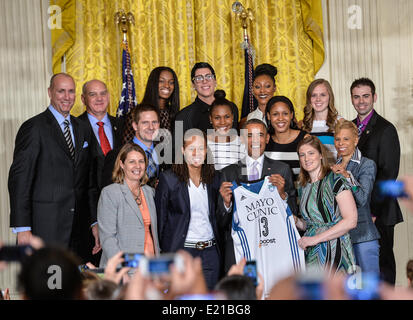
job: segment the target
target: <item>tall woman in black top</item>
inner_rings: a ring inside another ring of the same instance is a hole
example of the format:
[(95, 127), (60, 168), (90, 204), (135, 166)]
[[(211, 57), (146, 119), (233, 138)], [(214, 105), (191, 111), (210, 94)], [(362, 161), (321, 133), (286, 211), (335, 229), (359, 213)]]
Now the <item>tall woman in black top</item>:
[(274, 96), (268, 101), (266, 109), (266, 114), (269, 127), (270, 138), (265, 150), (266, 156), (273, 159), (282, 161), (290, 165), (293, 172), (294, 181), (297, 181), (300, 168), (299, 159), (297, 153), (297, 144), (303, 139), (306, 134), (306, 132), (298, 128), (295, 117), (295, 113), (293, 103), (286, 96)]
[[(159, 109), (160, 117), (160, 127), (172, 132), (175, 117), (179, 110), (180, 106), (179, 89), (178, 77), (172, 68), (164, 66), (153, 68), (148, 78), (144, 96), (140, 104), (147, 104), (155, 106)], [(123, 140), (124, 143), (128, 142), (133, 139), (134, 131), (132, 127), (132, 120), (131, 111), (126, 118), (125, 129)]]

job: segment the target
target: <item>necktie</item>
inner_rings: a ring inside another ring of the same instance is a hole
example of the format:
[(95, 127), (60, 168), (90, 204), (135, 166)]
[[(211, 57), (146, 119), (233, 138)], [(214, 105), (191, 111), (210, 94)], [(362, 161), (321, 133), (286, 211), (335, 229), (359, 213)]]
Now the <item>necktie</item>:
[(258, 168), (257, 169), (258, 162), (256, 161), (254, 161), (252, 167), (251, 171), (249, 175), (249, 179), (250, 181), (257, 180), (259, 179), (259, 175)]
[(362, 135), (362, 130), (364, 126), (364, 124), (362, 123), (360, 123), (357, 129), (358, 129), (358, 135), (360, 138), (361, 133)]
[(149, 178), (152, 178), (157, 176), (157, 167), (152, 156), (152, 150), (148, 149), (145, 151), (148, 159), (148, 163), (147, 172)]
[(107, 137), (103, 128), (104, 124), (103, 122), (97, 122), (97, 124), (99, 127), (98, 132), (101, 148), (105, 156), (111, 149), (111, 147)]
[(64, 136), (69, 149), (69, 150), (72, 160), (74, 159), (74, 148), (71, 134), (69, 126), (69, 122), (66, 118), (66, 120), (64, 120)]

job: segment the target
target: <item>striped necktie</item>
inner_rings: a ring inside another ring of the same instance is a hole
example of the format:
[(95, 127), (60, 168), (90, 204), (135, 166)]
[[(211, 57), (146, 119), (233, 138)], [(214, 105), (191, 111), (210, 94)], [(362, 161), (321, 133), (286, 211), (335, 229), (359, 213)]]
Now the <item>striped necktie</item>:
[(145, 151), (148, 159), (148, 163), (147, 172), (149, 178), (157, 177), (157, 167), (152, 155), (152, 150), (148, 149)]
[(64, 120), (64, 137), (66, 141), (72, 160), (74, 159), (74, 148), (71, 134), (69, 126), (69, 122), (66, 118), (66, 120)]

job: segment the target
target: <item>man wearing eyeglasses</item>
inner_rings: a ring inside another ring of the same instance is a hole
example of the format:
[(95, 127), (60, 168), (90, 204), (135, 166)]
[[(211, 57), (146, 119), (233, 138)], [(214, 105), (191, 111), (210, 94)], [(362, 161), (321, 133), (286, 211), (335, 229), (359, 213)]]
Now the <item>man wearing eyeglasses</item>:
[[(214, 94), (217, 85), (215, 71), (209, 63), (205, 62), (197, 62), (191, 70), (191, 77), (193, 88), (197, 91), (197, 96), (194, 102), (180, 111), (176, 116), (175, 121), (183, 121), (183, 133), (189, 129), (196, 128), (200, 129), (206, 133), (208, 129), (212, 129), (212, 128), (209, 118), (209, 108), (215, 99)], [(234, 119), (233, 126), (236, 129), (238, 125), (238, 109), (234, 103), (233, 108)]]

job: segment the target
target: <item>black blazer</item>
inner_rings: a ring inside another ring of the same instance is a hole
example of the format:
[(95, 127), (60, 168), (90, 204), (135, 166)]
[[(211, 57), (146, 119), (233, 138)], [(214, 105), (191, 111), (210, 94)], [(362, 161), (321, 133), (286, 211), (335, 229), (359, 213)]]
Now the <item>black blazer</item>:
[[(91, 136), (95, 143), (95, 147), (91, 150), (91, 154), (93, 161), (96, 182), (98, 186), (99, 192), (103, 187), (108, 185), (103, 183), (103, 170), (105, 158), (99, 142), (94, 133), (86, 111), (77, 118), (81, 120), (89, 127), (91, 131)], [(122, 145), (122, 140), (124, 124), (122, 119), (114, 117), (108, 114), (109, 119), (111, 123), (112, 128), (113, 144), (113, 149), (120, 148)]]
[[(174, 252), (183, 248), (188, 230), (190, 219), (190, 202), (187, 182), (181, 182), (172, 170), (161, 171), (158, 185), (155, 191), (155, 202), (158, 220), (158, 233), (161, 252)], [(219, 175), (217, 171), (213, 183), (207, 185), (209, 208), (209, 218), (216, 241), (219, 245), (221, 241), (218, 231), (216, 215), (216, 204), (219, 191)]]
[[(217, 211), (218, 223), (220, 230), (223, 235), (224, 251), (224, 271), (226, 274), (231, 266), (236, 263), (231, 232), (231, 230), (233, 211), (227, 212), (224, 206), (222, 197), (219, 195), (217, 206)], [(261, 177), (268, 176), (272, 174), (280, 174), (285, 180), (285, 191), (288, 195), (288, 204), (291, 210), (296, 215), (298, 212), (296, 193), (293, 182), (291, 168), (283, 162), (271, 159), (265, 156), (264, 157), (263, 167)], [(246, 169), (245, 158), (237, 163), (227, 166), (221, 170), (221, 183), (224, 181), (230, 182), (235, 181), (247, 181), (249, 176), (242, 174), (247, 172)]]
[(94, 145), (89, 128), (76, 118), (71, 115), (71, 120), (75, 141), (75, 156), (73, 161), (70, 156), (69, 150), (62, 131), (58, 123), (51, 112), (47, 108), (46, 111), (24, 122), (17, 133), (12, 164), (9, 173), (8, 184), (10, 199), (10, 227), (23, 227), (28, 226), (32, 228), (32, 233), (40, 237), (47, 243), (53, 242), (68, 246), (72, 236), (76, 235), (77, 239), (89, 232), (91, 223), (96, 222), (97, 190), (90, 177), (91, 166), (90, 153)]
[[(373, 114), (367, 125), (359, 139), (358, 146), (363, 156), (373, 160), (376, 164), (377, 168), (376, 181), (392, 179), (397, 179), (399, 173), (400, 157), (400, 145), (397, 131), (393, 124), (382, 117), (374, 110)], [(391, 226), (403, 221), (403, 217), (397, 199), (391, 199), (383, 201), (377, 198), (377, 184), (372, 189), (371, 208), (371, 213), (377, 217), (376, 224)], [(357, 118), (352, 121), (357, 124)]]

